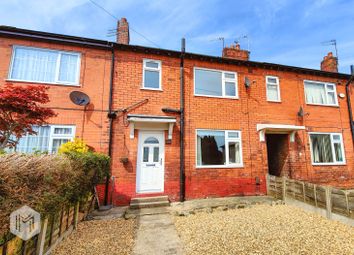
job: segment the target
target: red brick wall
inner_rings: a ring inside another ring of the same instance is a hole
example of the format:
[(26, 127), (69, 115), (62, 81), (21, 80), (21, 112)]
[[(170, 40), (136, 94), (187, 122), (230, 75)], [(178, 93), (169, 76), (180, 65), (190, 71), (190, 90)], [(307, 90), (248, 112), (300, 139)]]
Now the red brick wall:
[[(52, 107), (58, 115), (48, 121), (52, 124), (68, 124), (76, 126), (76, 137), (83, 139), (86, 143), (94, 148), (98, 151), (107, 152), (108, 146), (108, 139), (107, 112), (105, 112), (108, 108), (109, 85), (111, 58), (110, 51), (106, 51), (97, 49), (40, 42), (26, 40), (1, 38), (0, 43), (0, 56), (2, 61), (0, 63), (0, 76), (1, 82), (0, 86), (9, 82), (7, 79), (11, 58), (13, 45), (19, 45), (59, 50), (81, 52), (80, 86), (71, 86), (46, 84), (49, 88), (48, 92), (50, 99), (50, 103), (46, 106)], [(69, 93), (74, 90), (82, 91), (89, 95), (91, 102), (87, 107), (85, 112), (83, 107), (73, 104), (69, 98)], [(15, 85), (22, 86), (31, 85), (37, 83), (19, 82), (10, 81)]]
[[(303, 79), (333, 82), (337, 84), (337, 93), (344, 93), (344, 82), (336, 79), (254, 68), (250, 68), (186, 59), (185, 64), (185, 98), (186, 134), (185, 143), (186, 199), (220, 196), (265, 194), (265, 175), (267, 171), (267, 154), (265, 142), (259, 142), (259, 135), (256, 130), (256, 124), (263, 123), (298, 125), (305, 125), (307, 130), (296, 133), (296, 142), (289, 144), (289, 154), (287, 160), (287, 167), (292, 177), (317, 182), (344, 185), (353, 175), (353, 148), (349, 126), (348, 112), (345, 99), (338, 99), (341, 107), (311, 106), (305, 104)], [(119, 52), (117, 56), (117, 67), (115, 76), (114, 109), (126, 107), (147, 98), (149, 102), (129, 112), (137, 114), (165, 115), (160, 109), (164, 107), (179, 108), (179, 59), (137, 53)], [(196, 132), (198, 128), (211, 129), (242, 130), (243, 168), (228, 168), (202, 169), (196, 168)], [(122, 115), (115, 121), (114, 136), (113, 173), (117, 178), (115, 203), (127, 203), (131, 197), (139, 195), (135, 193), (136, 178), (136, 161), (138, 137), (138, 131), (135, 131), (135, 138), (130, 140), (126, 115)], [(193, 70), (194, 66), (214, 69), (234, 71), (238, 73), (238, 81), (239, 99), (230, 99), (203, 97), (194, 96)], [(339, 132), (343, 134), (347, 163), (343, 166), (312, 166), (311, 161), (309, 142), (307, 131)], [(174, 128), (172, 144), (166, 146), (165, 194), (169, 195), (171, 200), (178, 199), (179, 185), (179, 128), (177, 124)], [(163, 91), (149, 91), (141, 89), (142, 77), (142, 64), (143, 58), (162, 60), (162, 81)], [(282, 103), (266, 102), (265, 75), (279, 76)], [(243, 84), (246, 75), (253, 82), (250, 89), (245, 88)], [(296, 115), (301, 105), (307, 115), (302, 119)], [(129, 157), (129, 162), (126, 166), (119, 162), (119, 157)], [(256, 178), (260, 178), (260, 184), (256, 185)]]
[[(186, 199), (220, 196), (265, 194), (265, 175), (267, 171), (267, 159), (266, 142), (259, 142), (259, 135), (256, 130), (256, 124), (263, 123), (299, 125), (306, 126), (307, 130), (296, 133), (296, 142), (289, 144), (288, 166), (292, 177), (319, 183), (327, 183), (339, 186), (349, 185), (354, 173), (353, 145), (350, 130), (346, 99), (338, 98), (340, 107), (313, 106), (305, 104), (303, 79), (333, 82), (337, 84), (337, 93), (345, 93), (345, 80), (256, 68), (250, 68), (225, 64), (185, 59), (185, 112), (186, 126), (185, 149)], [(179, 92), (180, 86), (179, 58), (124, 51), (118, 51), (116, 57), (114, 80), (113, 110), (124, 109), (145, 99), (149, 101), (136, 107), (127, 113), (119, 113), (117, 119), (113, 121), (112, 173), (116, 178), (113, 200), (114, 204), (128, 204), (131, 197), (140, 196), (136, 192), (136, 170), (138, 133), (136, 129), (134, 139), (130, 139), (127, 114), (145, 114), (175, 116), (178, 121), (173, 130), (172, 144), (165, 144), (165, 192), (173, 202), (179, 199), (179, 114), (166, 114), (161, 111), (162, 107), (179, 108)], [(108, 125), (107, 112), (101, 111), (108, 109), (110, 62), (110, 52), (102, 50), (10, 39), (1, 39), (0, 44), (0, 78), (6, 83), (11, 55), (11, 45), (25, 45), (63, 50), (74, 50), (82, 53), (80, 83), (80, 87), (71, 86), (49, 85), (51, 102), (48, 106), (53, 107), (59, 115), (49, 121), (53, 124), (76, 124), (76, 136), (82, 138), (98, 151), (107, 152), (108, 144)], [(196, 168), (196, 129), (242, 130), (243, 168), (226, 168), (204, 169)], [(229, 99), (194, 96), (193, 67), (200, 67), (237, 72), (239, 99)], [(312, 166), (311, 161), (308, 131), (342, 133), (345, 146), (346, 166)], [(162, 91), (141, 90), (143, 57), (162, 61)], [(282, 103), (266, 102), (265, 75), (279, 76)], [(84, 113), (82, 108), (71, 103), (68, 94), (73, 90), (79, 90), (89, 94), (92, 103)], [(243, 83), (245, 76), (252, 81), (251, 87), (246, 89)], [(306, 113), (302, 119), (296, 115), (301, 105)], [(130, 161), (124, 164), (119, 161), (126, 156)], [(29, 83), (13, 82), (24, 86)]]
[[(112, 172), (116, 179), (116, 193), (113, 199), (116, 204), (128, 204), (131, 197), (144, 196), (136, 193), (136, 170), (138, 139), (138, 130), (135, 130), (135, 135), (134, 139), (130, 139), (127, 118), (127, 114), (143, 114), (165, 116), (176, 116), (177, 122), (173, 129), (173, 136), (171, 144), (165, 144), (165, 181), (164, 194), (168, 195), (172, 201), (178, 200), (179, 192), (179, 114), (164, 114), (161, 109), (165, 107), (174, 108), (179, 108), (179, 59), (166, 57), (126, 52), (116, 52), (116, 62), (113, 108), (118, 109), (126, 108), (148, 98), (148, 102), (139, 106), (124, 114), (118, 114), (118, 118), (114, 122), (113, 156), (112, 157)], [(162, 62), (162, 91), (145, 90), (141, 89), (142, 83), (143, 58), (159, 60)], [(119, 161), (123, 157), (127, 157), (129, 162), (124, 164)], [(167, 131), (165, 131), (165, 137), (167, 140)]]
[[(303, 79), (333, 82), (337, 84), (337, 93), (345, 93), (344, 82), (336, 79), (269, 70), (241, 67), (224, 64), (220, 64), (188, 60), (186, 65), (186, 172), (188, 185), (187, 190), (187, 198), (192, 198), (202, 196), (233, 194), (237, 193), (237, 189), (232, 189), (229, 184), (230, 180), (234, 178), (241, 180), (246, 179), (252, 180), (250, 185), (254, 187), (254, 177), (263, 177), (267, 171), (267, 163), (266, 144), (259, 141), (259, 136), (256, 130), (256, 124), (263, 123), (298, 125), (306, 126), (307, 130), (299, 132), (296, 136), (296, 143), (290, 143), (290, 153), (288, 161), (292, 170), (291, 174), (294, 178), (308, 180), (313, 182), (330, 183), (338, 185), (345, 185), (353, 176), (353, 147), (349, 123), (348, 112), (345, 99), (338, 99), (340, 107), (314, 106), (306, 105), (305, 100)], [(196, 137), (195, 129), (199, 128), (210, 129), (233, 129), (242, 131), (244, 168), (196, 169), (195, 141)], [(222, 70), (234, 71), (238, 73), (239, 100), (193, 96), (193, 70), (194, 66)], [(344, 144), (347, 164), (343, 166), (312, 166), (309, 142), (307, 131), (330, 132), (338, 132), (343, 134)], [(279, 76), (281, 92), (281, 103), (266, 102), (265, 75)], [(243, 83), (245, 75), (253, 82), (250, 89), (246, 89)], [(302, 120), (296, 115), (301, 105), (307, 114)], [(227, 192), (223, 190), (225, 186), (230, 188)], [(212, 180), (215, 185), (207, 185)]]

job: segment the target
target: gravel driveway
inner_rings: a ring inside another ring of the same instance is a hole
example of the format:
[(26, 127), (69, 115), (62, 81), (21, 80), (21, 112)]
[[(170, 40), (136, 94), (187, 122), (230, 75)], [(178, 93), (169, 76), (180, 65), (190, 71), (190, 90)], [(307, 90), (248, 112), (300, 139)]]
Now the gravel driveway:
[(223, 211), (219, 211), (211, 213), (204, 212), (193, 215), (182, 217), (175, 216), (175, 224), (178, 232), (185, 246), (185, 250), (188, 255), (196, 254), (200, 255), (213, 254), (268, 254), (327, 254), (354, 255), (354, 228), (342, 224), (337, 222), (328, 220), (316, 214), (306, 212), (298, 208), (290, 206), (282, 205), (273, 206), (267, 205), (257, 205), (250, 208)]
[(134, 244), (134, 239), (137, 226), (136, 220), (115, 219), (111, 220), (103, 220), (85, 221), (78, 224), (78, 229), (75, 231), (54, 250), (53, 255), (67, 255), (71, 254), (76, 255), (99, 255), (103, 254), (130, 255)]

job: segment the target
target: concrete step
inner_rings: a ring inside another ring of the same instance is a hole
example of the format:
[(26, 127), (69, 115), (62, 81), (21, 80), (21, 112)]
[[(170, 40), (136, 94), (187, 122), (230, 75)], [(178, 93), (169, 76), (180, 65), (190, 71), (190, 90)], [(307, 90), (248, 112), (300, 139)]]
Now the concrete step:
[(162, 207), (166, 207), (170, 205), (169, 201), (163, 201), (149, 202), (145, 202), (137, 201), (135, 202), (131, 202), (130, 205), (130, 209), (134, 209), (149, 208)]
[(168, 207), (157, 207), (155, 208), (151, 208), (133, 209), (128, 209), (124, 215), (125, 219), (135, 218), (141, 216), (150, 215), (165, 214), (169, 214), (170, 212)]
[(131, 203), (139, 203), (156, 202), (167, 202), (165, 201), (169, 202), (168, 197), (169, 196), (156, 196), (152, 197), (143, 197), (133, 198), (131, 199)]

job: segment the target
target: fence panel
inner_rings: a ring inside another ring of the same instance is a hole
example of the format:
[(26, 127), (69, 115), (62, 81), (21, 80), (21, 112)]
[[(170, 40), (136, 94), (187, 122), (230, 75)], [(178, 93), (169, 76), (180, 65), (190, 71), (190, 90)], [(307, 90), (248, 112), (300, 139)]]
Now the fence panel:
[(268, 175), (267, 178), (267, 182), (268, 194), (278, 199), (286, 200), (287, 197), (312, 205), (316, 207), (326, 209), (327, 211), (327, 216), (330, 217), (332, 212), (338, 214), (354, 219), (354, 190), (344, 190), (336, 188), (314, 184), (298, 180), (291, 179), (284, 177), (279, 177)]
[[(46, 219), (42, 219), (42, 227), (41, 231), (45, 231), (25, 242), (18, 237), (14, 237), (6, 242), (0, 246), (0, 255), (28, 255), (45, 254), (52, 249), (61, 241), (61, 237), (70, 232), (74, 227), (74, 225), (83, 220), (86, 215), (87, 215), (91, 198), (88, 198), (88, 200), (75, 206), (71, 206), (66, 208), (61, 208), (58, 212), (53, 215), (51, 215)], [(46, 221), (47, 221), (46, 227), (43, 227)], [(43, 234), (43, 240), (39, 237)], [(41, 245), (43, 246), (41, 249)]]

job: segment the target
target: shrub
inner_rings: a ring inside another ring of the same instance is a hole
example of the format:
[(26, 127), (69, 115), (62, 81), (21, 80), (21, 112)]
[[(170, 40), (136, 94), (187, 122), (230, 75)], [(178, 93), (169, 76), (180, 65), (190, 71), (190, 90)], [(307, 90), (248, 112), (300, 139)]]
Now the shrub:
[(58, 153), (62, 154), (74, 152), (81, 153), (85, 153), (89, 151), (89, 148), (83, 140), (76, 138), (72, 141), (70, 141), (61, 145), (59, 148)]
[(63, 206), (72, 205), (87, 198), (91, 193), (95, 185), (102, 182), (109, 173), (110, 167), (110, 161), (108, 156), (102, 154), (91, 152), (83, 153), (69, 152), (64, 154), (52, 155), (7, 154), (0, 157), (0, 239), (8, 230), (9, 214), (23, 205), (27, 205), (40, 212), (42, 217), (59, 211)]

